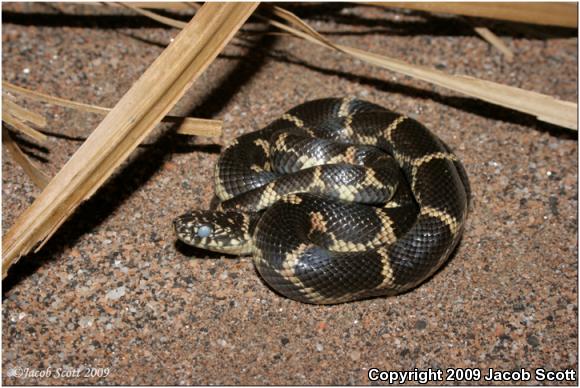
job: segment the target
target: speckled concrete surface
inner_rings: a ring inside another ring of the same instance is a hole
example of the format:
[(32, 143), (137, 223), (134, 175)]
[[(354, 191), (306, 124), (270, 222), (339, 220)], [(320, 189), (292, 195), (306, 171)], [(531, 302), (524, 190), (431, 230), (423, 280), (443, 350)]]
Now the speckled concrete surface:
[[(84, 204), (41, 251), (20, 261), (3, 284), (3, 384), (368, 384), (368, 369), (395, 370), (470, 368), (530, 371), (535, 384), (534, 369), (577, 371), (577, 140), (565, 130), (540, 123), (535, 119), (386, 71), (289, 37), (249, 33), (223, 53), (179, 103), (173, 113), (225, 120), (225, 131), (222, 139), (187, 138), (173, 134), (162, 126), (91, 200)], [(458, 253), (434, 278), (413, 291), (400, 296), (333, 306), (307, 306), (277, 296), (260, 281), (249, 259), (225, 258), (176, 244), (170, 220), (190, 208), (208, 208), (212, 193), (212, 169), (222, 145), (242, 133), (261, 127), (292, 106), (309, 99), (353, 94), (415, 117), (431, 128), (454, 149), (466, 166), (474, 194), (469, 220)], [(456, 74), (466, 74), (552, 95), (566, 100), (577, 101), (577, 31), (497, 22), (479, 22), (492, 28), (516, 55), (512, 64), (472, 32), (469, 20), (343, 4), (336, 6), (294, 6), (293, 10), (337, 41)], [(75, 5), (4, 3), (3, 8), (3, 80), (78, 101), (112, 107), (177, 32), (123, 10)], [(27, 106), (49, 117), (50, 138), (45, 147), (22, 143), (49, 174), (55, 174), (97, 124), (101, 117), (28, 101)], [(3, 149), (2, 226), (4, 233), (39, 192)], [(260, 32), (265, 26), (251, 23), (247, 29)], [(83, 376), (90, 367), (97, 376)]]

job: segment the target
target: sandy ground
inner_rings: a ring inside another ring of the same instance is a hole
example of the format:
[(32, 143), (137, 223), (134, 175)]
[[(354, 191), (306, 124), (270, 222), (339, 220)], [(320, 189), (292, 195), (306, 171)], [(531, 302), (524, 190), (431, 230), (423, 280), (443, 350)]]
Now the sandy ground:
[[(538, 382), (537, 370), (577, 370), (577, 135), (513, 111), (479, 101), (357, 61), (293, 38), (261, 33), (266, 27), (254, 21), (236, 43), (231, 43), (179, 103), (172, 113), (225, 120), (223, 138), (206, 139), (174, 135), (169, 127), (160, 126), (91, 200), (81, 206), (42, 250), (21, 260), (3, 283), (3, 384), (369, 384), (368, 370), (403, 371), (431, 368), (445, 379), (449, 368), (478, 368), (484, 376), (489, 369), (530, 371), (532, 384)], [(226, 258), (177, 244), (171, 225), (172, 218), (191, 208), (207, 209), (213, 193), (212, 170), (222, 146), (241, 134), (260, 128), (294, 105), (315, 98), (348, 95), (367, 99), (419, 119), (452, 147), (467, 168), (474, 196), (464, 237), (455, 256), (435, 277), (413, 291), (400, 296), (332, 306), (309, 306), (277, 296), (260, 280), (249, 258)], [(569, 101), (577, 101), (577, 31), (347, 5), (296, 6), (290, 8), (336, 41), (455, 74), (464, 74), (544, 93)], [(3, 80), (61, 97), (112, 107), (177, 32), (130, 12), (92, 5), (4, 4), (3, 9)], [(53, 176), (98, 124), (100, 116), (18, 99), (22, 104), (48, 117), (50, 138), (44, 147), (21, 138), (24, 149)], [(3, 149), (2, 226), (4, 233), (40, 192)], [(516, 55), (512, 64), (474, 33), (473, 25), (488, 25)]]

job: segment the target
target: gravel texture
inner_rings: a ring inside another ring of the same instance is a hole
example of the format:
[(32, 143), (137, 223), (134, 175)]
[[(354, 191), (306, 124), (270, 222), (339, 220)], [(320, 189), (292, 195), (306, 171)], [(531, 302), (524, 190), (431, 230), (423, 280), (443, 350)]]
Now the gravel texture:
[[(170, 128), (162, 125), (91, 199), (80, 207), (43, 249), (20, 260), (3, 283), (2, 384), (250, 384), (369, 384), (368, 369), (411, 371), (415, 368), (441, 370), (455, 367), (531, 371), (529, 384), (538, 382), (534, 370), (578, 370), (577, 295), (577, 134), (542, 123), (529, 116), (498, 107), (384, 70), (290, 37), (262, 33), (267, 28), (254, 20), (197, 81), (171, 113), (225, 120), (223, 138), (206, 139), (173, 135)], [(172, 218), (191, 208), (208, 209), (213, 192), (212, 170), (222, 146), (241, 134), (260, 128), (296, 104), (315, 98), (346, 95), (367, 99), (419, 119), (454, 149), (469, 173), (474, 196), (463, 240), (453, 259), (427, 283), (403, 295), (332, 306), (306, 306), (278, 296), (261, 282), (249, 258), (227, 258), (178, 244), (171, 227)], [(286, 5), (333, 40), (454, 74), (464, 74), (544, 93), (569, 101), (577, 101), (577, 31), (344, 4)], [(129, 11), (94, 5), (3, 3), (3, 79), (25, 87), (82, 102), (112, 107), (178, 32)], [(20, 99), (21, 104), (48, 117), (50, 138), (44, 147), (19, 138), (23, 147), (48, 174), (54, 175), (97, 125), (102, 117)], [(3, 149), (2, 224), (3, 234), (40, 192)], [(516, 55), (512, 64), (472, 31), (475, 25), (489, 26)], [(170, 11), (168, 15), (188, 20), (185, 14)]]

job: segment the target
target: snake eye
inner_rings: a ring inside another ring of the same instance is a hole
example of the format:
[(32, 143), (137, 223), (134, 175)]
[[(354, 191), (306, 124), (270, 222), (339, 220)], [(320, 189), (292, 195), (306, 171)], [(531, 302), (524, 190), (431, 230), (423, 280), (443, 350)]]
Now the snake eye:
[(208, 225), (203, 225), (197, 229), (197, 236), (201, 238), (203, 238), (207, 237), (213, 232), (212, 228)]

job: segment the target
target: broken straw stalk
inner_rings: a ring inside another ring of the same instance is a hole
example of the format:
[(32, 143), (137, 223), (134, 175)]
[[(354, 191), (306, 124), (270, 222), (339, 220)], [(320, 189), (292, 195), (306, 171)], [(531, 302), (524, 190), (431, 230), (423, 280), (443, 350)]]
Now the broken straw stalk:
[[(214, 136), (220, 136), (222, 131), (222, 120), (203, 119), (197, 118), (167, 115), (161, 121), (178, 124), (176, 132), (180, 134), (203, 136), (211, 137)], [(24, 95), (34, 99), (46, 102), (51, 104), (93, 113), (102, 114), (106, 114), (111, 111), (111, 108), (107, 108), (94, 105), (81, 103), (53, 96), (43, 93), (27, 89), (4, 81), (2, 84), (3, 90)], [(44, 121), (44, 125), (38, 125), (43, 128), (46, 124)]]

